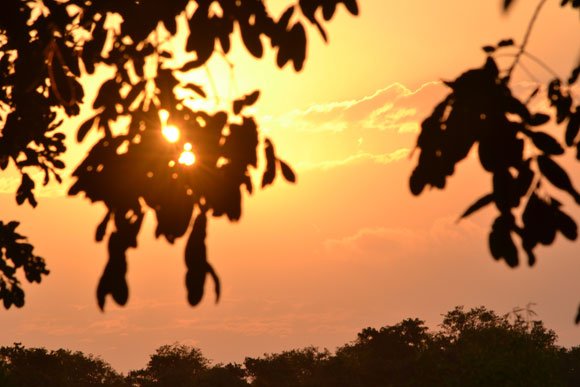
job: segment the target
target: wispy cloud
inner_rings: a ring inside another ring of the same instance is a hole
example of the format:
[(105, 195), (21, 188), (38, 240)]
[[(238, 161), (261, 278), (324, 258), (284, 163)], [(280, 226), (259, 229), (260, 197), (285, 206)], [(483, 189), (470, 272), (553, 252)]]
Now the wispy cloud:
[(347, 157), (343, 159), (324, 161), (316, 163), (299, 163), (295, 166), (301, 170), (311, 170), (318, 169), (327, 170), (346, 166), (350, 164), (357, 164), (365, 162), (371, 162), (385, 165), (406, 158), (409, 154), (410, 150), (406, 148), (402, 148), (390, 153), (382, 154), (374, 154), (363, 152)]
[(440, 244), (448, 245), (452, 243), (464, 243), (468, 241), (480, 240), (485, 233), (486, 229), (469, 220), (463, 220), (458, 223), (455, 217), (444, 217), (435, 220), (429, 228), (381, 227), (365, 227), (358, 230), (354, 233), (341, 238), (328, 239), (323, 242), (325, 250), (330, 256), (364, 257), (382, 256), (387, 253), (390, 257), (398, 257), (402, 255), (410, 255), (425, 251), (430, 247)]

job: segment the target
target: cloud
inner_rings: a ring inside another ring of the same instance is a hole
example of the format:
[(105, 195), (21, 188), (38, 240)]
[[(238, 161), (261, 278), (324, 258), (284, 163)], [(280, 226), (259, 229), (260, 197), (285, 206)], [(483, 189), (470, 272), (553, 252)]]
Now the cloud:
[(329, 239), (324, 242), (325, 250), (330, 253), (340, 252), (341, 255), (353, 256), (358, 256), (374, 254), (380, 254), (388, 251), (392, 252), (393, 250), (402, 251), (406, 249), (410, 246), (416, 246), (420, 239), (420, 235), (414, 230), (403, 228), (395, 228), (378, 227), (374, 228), (363, 228), (359, 230), (354, 234), (343, 238), (335, 239)]
[(431, 105), (435, 97), (440, 95), (442, 90), (440, 82), (428, 82), (414, 91), (399, 83), (395, 83), (358, 99), (335, 101), (313, 105), (303, 110), (294, 110), (276, 117), (270, 116), (265, 117), (265, 126), (273, 126), (299, 132), (306, 131), (310, 133), (323, 132), (331, 132), (338, 133), (346, 130), (373, 129), (378, 130), (397, 129), (406, 124), (415, 124), (422, 118), (418, 115), (424, 112), (427, 107)]
[(442, 96), (445, 89), (439, 82), (430, 82), (413, 91), (398, 82), (357, 99), (334, 101), (314, 105), (302, 110), (294, 110), (275, 116), (260, 117), (259, 121), (265, 135), (273, 139), (282, 158), (301, 169), (323, 169), (343, 167), (353, 163), (368, 162), (380, 164), (387, 164), (405, 157), (414, 146), (420, 123)]
[(325, 251), (331, 256), (343, 256), (352, 258), (384, 256), (387, 252), (390, 257), (407, 256), (425, 252), (431, 248), (450, 245), (468, 244), (474, 241), (480, 241), (486, 232), (485, 228), (469, 220), (463, 220), (459, 223), (454, 217), (443, 217), (433, 221), (431, 226), (427, 228), (419, 228), (389, 227), (385, 226), (377, 227), (365, 227), (358, 230), (353, 234), (341, 238), (329, 239), (323, 242)]
[(343, 159), (324, 161), (317, 163), (299, 163), (295, 166), (301, 170), (311, 170), (318, 169), (327, 170), (346, 166), (352, 164), (357, 164), (367, 162), (371, 162), (385, 165), (406, 158), (409, 154), (410, 150), (407, 148), (402, 148), (390, 153), (382, 154), (374, 154), (363, 152), (347, 157)]

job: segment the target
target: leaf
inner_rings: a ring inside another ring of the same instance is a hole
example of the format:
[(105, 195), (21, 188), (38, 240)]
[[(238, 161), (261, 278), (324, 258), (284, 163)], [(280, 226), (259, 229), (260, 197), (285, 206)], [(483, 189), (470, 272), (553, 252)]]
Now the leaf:
[(493, 197), (494, 197), (492, 193), (490, 193), (482, 197), (472, 204), (460, 217), (460, 219), (466, 218), (468, 216), (479, 210), (492, 203), (493, 201)]
[(542, 113), (535, 113), (537, 114), (532, 115), (528, 121), (528, 123), (532, 126), (538, 126), (542, 125), (546, 123), (550, 120), (550, 116)]
[(221, 286), (219, 278), (211, 265), (208, 262), (207, 267), (208, 273), (210, 274), (214, 282), (214, 290), (216, 297), (216, 298), (215, 302), (218, 303), (220, 298), (221, 290)]
[(580, 130), (580, 105), (576, 107), (575, 111), (571, 114), (566, 128), (565, 137), (566, 145), (571, 146), (574, 144)]
[(269, 185), (274, 181), (276, 174), (276, 159), (273, 145), (269, 139), (265, 139), (265, 150), (266, 168), (263, 175), (262, 180), (261, 187), (263, 188), (268, 185)]
[(291, 53), (291, 57), (294, 65), (294, 69), (298, 72), (302, 70), (306, 56), (306, 50), (307, 42), (305, 29), (301, 23), (296, 23), (289, 32), (291, 39), (291, 47), (290, 45)]
[(35, 198), (32, 190), (34, 189), (35, 185), (34, 181), (30, 177), (27, 173), (23, 173), (22, 176), (21, 183), (17, 191), (16, 196), (16, 200), (18, 205), (22, 205), (25, 200), (28, 200), (33, 207), (37, 207), (37, 202)]
[(578, 308), (577, 316), (576, 314), (575, 322), (576, 324), (580, 324), (580, 305)]
[(513, 0), (504, 0), (503, 4), (503, 8), (505, 12), (506, 11), (513, 5)]
[(194, 306), (200, 303), (203, 296), (206, 274), (208, 271), (208, 266), (206, 258), (206, 250), (205, 241), (206, 237), (207, 217), (205, 212), (201, 212), (196, 218), (186, 245), (185, 254), (185, 259), (187, 268), (186, 279), (186, 285), (188, 292), (188, 301), (190, 305)]
[(483, 46), (482, 49), (485, 53), (491, 54), (491, 53), (495, 52), (496, 48), (494, 46), (486, 45), (487, 46)]
[(356, 0), (343, 0), (343, 3), (346, 7), (349, 12), (353, 15), (358, 15), (359, 13), (358, 5)]
[(82, 142), (85, 137), (86, 137), (87, 133), (91, 130), (94, 125), (97, 118), (97, 114), (91, 118), (85, 121), (80, 127), (77, 132), (77, 140), (78, 142)]
[(571, 85), (575, 83), (578, 79), (580, 75), (580, 65), (578, 65), (578, 66), (574, 68), (568, 80), (568, 84)]
[(101, 107), (107, 106), (112, 106), (120, 100), (119, 85), (114, 78), (108, 80), (102, 84), (93, 104), (93, 109), (97, 109)]
[(573, 241), (577, 239), (578, 235), (578, 230), (576, 222), (568, 215), (562, 211), (558, 210), (555, 214), (555, 219), (557, 227), (564, 236), (569, 240)]
[(556, 155), (560, 155), (564, 153), (564, 149), (556, 139), (544, 132), (527, 131), (526, 133), (530, 136), (535, 146), (542, 151), (547, 154)]
[(544, 155), (540, 155), (537, 159), (540, 170), (545, 177), (556, 187), (568, 192), (572, 196), (573, 196), (576, 202), (580, 204), (580, 196), (573, 186), (571, 181), (568, 175), (565, 170), (549, 157)]
[(253, 56), (257, 58), (261, 58), (263, 54), (263, 47), (262, 43), (260, 39), (260, 31), (246, 21), (239, 21), (240, 28), (242, 39), (245, 45), (248, 50)]
[(201, 97), (206, 98), (207, 96), (205, 92), (201, 86), (191, 83), (189, 83), (184, 86), (183, 87), (183, 88), (192, 90), (194, 92), (201, 96)]
[(52, 161), (54, 168), (59, 169), (64, 169), (65, 167), (65, 163), (61, 160), (56, 159)]
[(508, 39), (500, 40), (497, 45), (499, 47), (506, 47), (513, 46), (514, 44), (514, 40), (510, 38), (511, 39)]
[(290, 7), (286, 9), (280, 18), (277, 23), (279, 27), (285, 30), (287, 29), (290, 20), (293, 14), (294, 14), (295, 6), (290, 6)]
[(518, 252), (511, 236), (511, 221), (505, 216), (501, 214), (494, 222), (489, 238), (489, 243), (490, 251), (495, 259), (503, 258), (509, 266), (513, 268), (517, 266), (519, 262), (518, 257)]
[(126, 255), (126, 251), (129, 246), (128, 235), (124, 235), (121, 232), (117, 231), (110, 234), (108, 246), (109, 259), (99, 282), (97, 289), (97, 301), (100, 309), (104, 310), (106, 296), (110, 294), (118, 305), (125, 305), (128, 299), (128, 287), (125, 277), (127, 269)]
[(261, 91), (257, 90), (253, 92), (245, 97), (245, 105), (248, 106), (252, 106), (258, 99)]
[(278, 159), (282, 174), (287, 181), (292, 183), (296, 183), (296, 178), (295, 174), (291, 168), (290, 166), (289, 166), (284, 162)]
[(242, 109), (246, 106), (250, 106), (254, 104), (257, 100), (258, 99), (260, 94), (259, 90), (257, 90), (245, 96), (241, 99), (235, 100), (233, 103), (233, 110), (235, 115), (237, 115), (241, 113)]
[(95, 238), (96, 242), (101, 242), (103, 239), (106, 232), (106, 229), (109, 222), (111, 216), (111, 212), (109, 210), (105, 216), (103, 220), (101, 221), (96, 230)]

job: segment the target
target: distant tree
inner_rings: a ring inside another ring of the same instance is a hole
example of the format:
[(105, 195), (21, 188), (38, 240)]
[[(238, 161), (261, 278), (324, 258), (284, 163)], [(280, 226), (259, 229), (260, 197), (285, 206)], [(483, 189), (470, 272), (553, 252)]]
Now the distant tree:
[(580, 346), (577, 346), (570, 349), (561, 349), (560, 353), (561, 369), (567, 383), (567, 386), (580, 386)]
[(203, 355), (199, 349), (185, 345), (174, 344), (172, 345), (165, 345), (158, 348), (155, 353), (151, 356), (146, 368), (130, 372), (127, 377), (127, 381), (133, 386), (144, 387), (187, 387), (192, 386), (200, 375), (209, 369), (210, 362)]
[(54, 351), (49, 351), (43, 348), (26, 348), (19, 344), (15, 344), (11, 347), (0, 347), (0, 385), (4, 387), (94, 387), (102, 386), (113, 387), (128, 387), (122, 375), (113, 370), (111, 366), (102, 360), (92, 356), (87, 356), (80, 352), (73, 352), (62, 349)]
[(238, 364), (225, 364), (227, 365), (218, 364), (206, 370), (198, 375), (194, 385), (197, 387), (246, 387), (250, 385), (246, 380), (246, 370), (242, 368), (242, 366)]
[[(419, 151), (418, 163), (410, 178), (410, 190), (417, 196), (428, 186), (444, 189), (447, 177), (453, 175), (457, 163), (464, 159), (476, 144), (481, 165), (492, 177), (492, 190), (474, 202), (460, 217), (464, 218), (493, 203), (499, 213), (492, 226), (489, 235), (489, 250), (496, 260), (502, 259), (511, 267), (519, 266), (519, 248), (525, 252), (529, 266), (533, 266), (536, 261), (534, 250), (538, 245), (552, 245), (558, 233), (570, 240), (577, 240), (578, 232), (576, 222), (563, 210), (561, 202), (548, 191), (546, 182), (569, 195), (579, 205), (580, 194), (574, 186), (566, 171), (555, 159), (565, 153), (566, 149), (574, 149), (580, 161), (580, 101), (574, 101), (572, 89), (580, 74), (580, 63), (564, 77), (558, 75), (541, 60), (526, 49), (535, 22), (547, 0), (540, 0), (521, 43), (517, 44), (513, 39), (504, 39), (493, 45), (482, 47), (487, 56), (484, 67), (467, 70), (456, 79), (444, 83), (451, 91), (423, 122), (417, 144)], [(542, 66), (553, 78), (544, 88), (540, 84), (525, 98), (517, 97), (510, 82), (514, 71), (521, 67), (521, 60), (529, 60)], [(552, 115), (531, 111), (530, 103), (543, 94), (554, 111)], [(539, 128), (553, 121), (562, 126), (564, 143)], [(497, 56), (513, 55), (513, 61), (507, 66), (498, 66)], [(576, 0), (561, 0), (561, 6), (580, 9), (580, 2)], [(504, 10), (508, 10), (515, 1), (504, 0)], [(520, 238), (521, 247), (515, 244), (513, 236)], [(576, 320), (580, 323), (580, 307)], [(564, 44), (563, 49), (570, 49)]]
[(309, 386), (324, 385), (327, 380), (321, 380), (319, 373), (320, 368), (323, 363), (328, 360), (330, 354), (326, 351), (321, 352), (316, 348), (312, 347), (308, 347), (303, 349), (297, 350), (285, 351), (279, 354), (267, 354), (262, 358), (246, 358), (244, 362), (248, 377), (252, 380), (251, 385), (260, 387), (275, 386), (283, 387), (300, 386)]
[(393, 326), (387, 326), (379, 329), (367, 328), (360, 332), (354, 343), (345, 345), (337, 350), (336, 355), (346, 374), (344, 378), (349, 381), (349, 385), (356, 386), (402, 386), (407, 384), (419, 370), (417, 360), (429, 347), (432, 338), (424, 324), (420, 319), (407, 319)]
[[(271, 16), (263, 0), (127, 0), (105, 1), (73, 0), (4, 0), (0, 15), (0, 168), (16, 167), (21, 176), (21, 183), (16, 193), (17, 204), (37, 204), (34, 192), (37, 182), (33, 172), (41, 171), (45, 185), (54, 180), (60, 183), (65, 134), (58, 130), (68, 117), (79, 114), (84, 98), (83, 77), (107, 66), (114, 70), (113, 76), (102, 83), (92, 106), (94, 114), (77, 129), (77, 140), (82, 142), (90, 131), (98, 131), (100, 138), (74, 172), (75, 181), (69, 192), (70, 196), (82, 193), (93, 202), (103, 202), (108, 209), (96, 232), (96, 241), (104, 240), (109, 224), (113, 227), (108, 240), (109, 259), (97, 288), (98, 305), (103, 308), (108, 294), (121, 306), (128, 302), (126, 251), (137, 246), (137, 237), (147, 209), (151, 209), (157, 217), (156, 237), (162, 236), (172, 243), (187, 232), (193, 219), (185, 253), (187, 269), (186, 283), (189, 303), (195, 306), (202, 298), (206, 275), (213, 277), (217, 298), (221, 292), (218, 277), (206, 258), (205, 237), (208, 214), (236, 221), (241, 217), (243, 192), (254, 192), (249, 170), (258, 166), (257, 150), (263, 152), (266, 163), (261, 185), (265, 187), (273, 182), (279, 171), (287, 181), (295, 182), (295, 174), (287, 164), (277, 158), (271, 141), (260, 137), (256, 120), (243, 112), (244, 108), (255, 103), (259, 96), (258, 90), (232, 102), (231, 111), (209, 112), (193, 108), (189, 103), (192, 99), (208, 97), (202, 87), (186, 80), (187, 72), (204, 66), (214, 53), (225, 55), (230, 51), (233, 32), (237, 29), (248, 52), (256, 58), (262, 57), (266, 40), (276, 52), (276, 63), (280, 68), (290, 62), (296, 71), (302, 70), (306, 57), (307, 39), (305, 21), (315, 26), (326, 41), (327, 37), (323, 24), (331, 19), (341, 3), (352, 14), (358, 14), (357, 0), (298, 0), (277, 17)], [(0, 295), (6, 307), (24, 305), (24, 294), (15, 274), (22, 267), (28, 281), (38, 282), (48, 273), (43, 260), (32, 253), (32, 246), (18, 241), (23, 238), (14, 232), (18, 222), (0, 223), (0, 247), (6, 254), (0, 256)], [(179, 138), (174, 131), (171, 143), (162, 135), (173, 126), (179, 127)], [(185, 48), (169, 42), (180, 34), (185, 34)], [(187, 23), (187, 31), (179, 31), (178, 19)], [(10, 247), (21, 243), (17, 251)]]
[(580, 346), (568, 349), (557, 346), (555, 333), (545, 327), (541, 321), (535, 320), (529, 308), (502, 315), (482, 307), (466, 310), (462, 307), (457, 307), (445, 315), (439, 329), (431, 332), (420, 319), (406, 319), (394, 325), (363, 329), (354, 341), (338, 348), (335, 353), (310, 347), (245, 359), (244, 364), (212, 365), (198, 348), (177, 344), (160, 346), (151, 356), (145, 368), (131, 372), (125, 377), (116, 372), (105, 362), (92, 356), (66, 350), (48, 351), (42, 348), (25, 348), (19, 344), (9, 347), (0, 347), (0, 387), (52, 386), (67, 387), (179, 387), (183, 386), (214, 387), (274, 386), (311, 387), (325, 386), (334, 387), (460, 387), (497, 387), (578, 387), (580, 378)]
[(577, 348), (567, 350), (556, 345), (556, 335), (539, 321), (532, 319), (532, 313), (527, 314), (520, 310), (502, 316), (482, 307), (465, 310), (459, 306), (445, 315), (438, 331), (430, 331), (420, 319), (406, 319), (397, 324), (378, 329), (369, 327), (362, 330), (353, 342), (339, 347), (333, 355), (327, 351), (321, 352), (311, 347), (300, 350), (285, 351), (278, 354), (269, 354), (259, 358), (247, 358), (244, 364), (251, 386), (347, 386), (351, 387), (384, 386), (396, 387), (511, 386), (539, 386), (568, 387), (577, 386), (579, 364)]
[[(556, 345), (556, 335), (553, 331), (546, 329), (541, 321), (530, 321), (520, 313), (499, 316), (493, 312), (481, 307), (465, 311), (461, 307), (448, 312), (444, 318), (440, 333), (436, 335), (436, 345), (430, 347), (429, 362), (423, 362), (420, 367), (428, 372), (431, 385), (460, 386), (555, 386), (567, 386), (566, 381), (561, 372), (560, 364), (559, 349)], [(429, 370), (431, 364), (436, 367)]]

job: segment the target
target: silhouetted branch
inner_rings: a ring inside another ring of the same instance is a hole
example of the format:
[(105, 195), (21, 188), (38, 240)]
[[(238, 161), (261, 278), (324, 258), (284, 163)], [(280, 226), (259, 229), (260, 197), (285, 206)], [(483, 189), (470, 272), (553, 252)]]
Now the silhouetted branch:
[(546, 2), (546, 0), (540, 0), (540, 1), (529, 23), (525, 34), (523, 40), (522, 44), (512, 64), (507, 73), (507, 78), (509, 79), (513, 71), (517, 65), (521, 57), (524, 52), (530, 36), (534, 25), (540, 12), (542, 8)]

